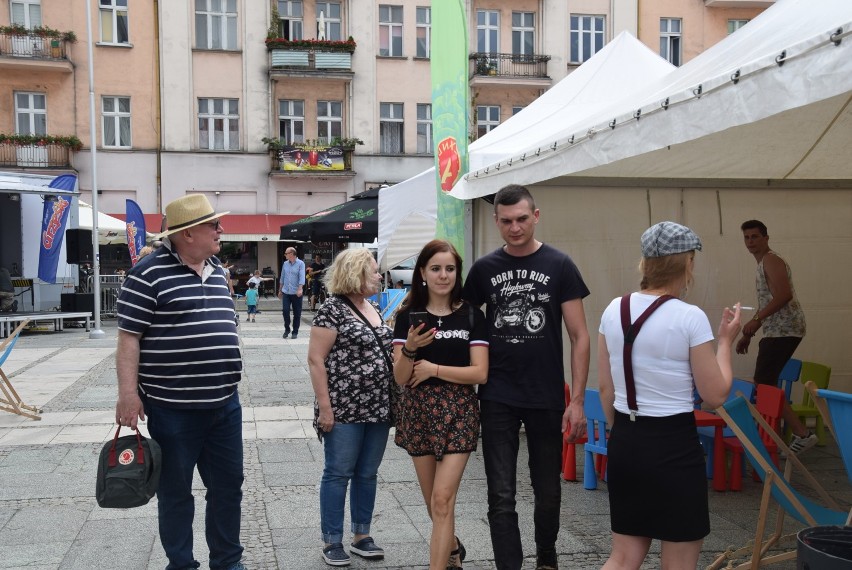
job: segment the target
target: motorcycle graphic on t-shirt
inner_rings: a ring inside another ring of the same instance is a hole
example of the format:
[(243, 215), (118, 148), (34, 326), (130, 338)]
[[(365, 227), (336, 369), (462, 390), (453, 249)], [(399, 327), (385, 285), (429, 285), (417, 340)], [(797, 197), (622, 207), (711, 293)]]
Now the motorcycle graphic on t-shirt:
[(536, 298), (534, 293), (526, 293), (508, 303), (500, 306), (495, 310), (494, 325), (498, 330), (504, 327), (524, 327), (531, 335), (539, 332), (545, 327), (545, 313), (543, 309), (535, 304)]

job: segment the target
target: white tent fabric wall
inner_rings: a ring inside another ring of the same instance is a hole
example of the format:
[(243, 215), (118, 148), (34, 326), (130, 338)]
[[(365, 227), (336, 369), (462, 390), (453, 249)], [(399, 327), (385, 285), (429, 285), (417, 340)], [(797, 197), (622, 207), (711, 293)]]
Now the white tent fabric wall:
[[(565, 124), (622, 98), (637, 85), (666, 75), (675, 68), (651, 51), (628, 32), (622, 32), (595, 55), (525, 108), (470, 145), (469, 150), (469, 164), (471, 169), (483, 167), (490, 162), (513, 156), (522, 146), (543, 137), (551, 137)], [(420, 174), (380, 192), (379, 203), (379, 260), (383, 267), (389, 267), (417, 253), (424, 244), (434, 237), (437, 211), (434, 167)]]
[(562, 124), (560, 133), (552, 133), (517, 150), (511, 157), (505, 157), (468, 173), (450, 193), (464, 200), (487, 195), (510, 183), (530, 184), (567, 176), (691, 178), (789, 180), (852, 178), (852, 161), (847, 160), (852, 126), (852, 4), (846, 0), (780, 0), (750, 23), (664, 78), (642, 82), (628, 97)]
[[(807, 315), (808, 333), (795, 356), (832, 366), (832, 387), (852, 392), (852, 351), (848, 350), (848, 323), (852, 318), (852, 182), (852, 108), (852, 3), (844, 0), (781, 0), (745, 27), (664, 78), (638, 87), (631, 98), (564, 125), (561, 137), (540, 140), (541, 157), (507, 166), (471, 174), (451, 192), (464, 199), (487, 195), (510, 183), (530, 185), (543, 216), (536, 236), (573, 256), (593, 293), (585, 302), (590, 332), (596, 330), (602, 311), (612, 298), (637, 288), (640, 232), (654, 223), (668, 218), (691, 226), (702, 238), (705, 248), (697, 257), (696, 285), (687, 297), (717, 322), (722, 307), (739, 300), (755, 306), (754, 261), (744, 248), (739, 224), (754, 217), (767, 223), (772, 245), (791, 265), (797, 292)], [(479, 256), (500, 244), (488, 204), (477, 203), (474, 215), (475, 255)], [(757, 347), (753, 345), (750, 355), (734, 357), (735, 375), (751, 378)], [(593, 357), (590, 384), (595, 385), (596, 367)], [(668, 97), (669, 111), (659, 106)], [(785, 51), (784, 65), (775, 61)], [(692, 91), (702, 87), (700, 98)]]

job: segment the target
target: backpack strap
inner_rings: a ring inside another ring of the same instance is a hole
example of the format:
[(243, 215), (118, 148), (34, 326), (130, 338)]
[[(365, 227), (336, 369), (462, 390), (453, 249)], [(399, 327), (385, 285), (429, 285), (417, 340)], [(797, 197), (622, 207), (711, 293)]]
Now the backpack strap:
[(631, 323), (630, 318), (630, 305), (631, 293), (621, 297), (621, 322), (624, 335), (623, 362), (627, 400), (631, 421), (635, 421), (635, 415), (638, 410), (632, 362), (632, 350), (635, 339), (643, 324), (652, 313), (664, 303), (675, 298), (671, 295), (663, 295), (659, 297), (639, 316), (635, 322)]

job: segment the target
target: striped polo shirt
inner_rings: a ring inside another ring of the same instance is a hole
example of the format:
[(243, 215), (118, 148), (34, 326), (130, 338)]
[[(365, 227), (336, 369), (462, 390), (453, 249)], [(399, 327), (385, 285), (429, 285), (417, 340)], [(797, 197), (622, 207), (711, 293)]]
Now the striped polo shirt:
[(127, 273), (118, 298), (118, 326), (120, 330), (140, 335), (140, 358), (138, 373), (138, 387), (141, 397), (159, 405), (180, 408), (214, 408), (222, 406), (234, 393), (241, 378), (242, 364), (233, 303), (222, 267), (216, 256), (208, 259), (200, 276), (182, 262), (167, 240), (162, 246), (144, 258)]

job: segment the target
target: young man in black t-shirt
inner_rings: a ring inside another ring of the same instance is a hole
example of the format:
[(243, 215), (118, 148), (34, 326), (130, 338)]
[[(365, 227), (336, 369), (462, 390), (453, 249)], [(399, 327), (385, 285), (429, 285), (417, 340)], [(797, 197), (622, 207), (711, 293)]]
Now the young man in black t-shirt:
[[(488, 516), (497, 569), (520, 570), (524, 558), (515, 503), (520, 424), (525, 426), (535, 504), (534, 511), (537, 569), (558, 569), (555, 544), (558, 533), (561, 495), (560, 478), (563, 431), (568, 441), (573, 441), (585, 434), (584, 397), (589, 365), (590, 345), (582, 300), (589, 292), (577, 268), (567, 255), (535, 239), (534, 232), (540, 213), (527, 189), (516, 184), (500, 189), (495, 198), (495, 222), (506, 245), (474, 262), (465, 283), (463, 297), (476, 306), (485, 305), (490, 338), (488, 382), (479, 388), (484, 459), (488, 486)], [(564, 392), (565, 378), (562, 355), (562, 325), (563, 321), (571, 342), (572, 403), (566, 410)]]

